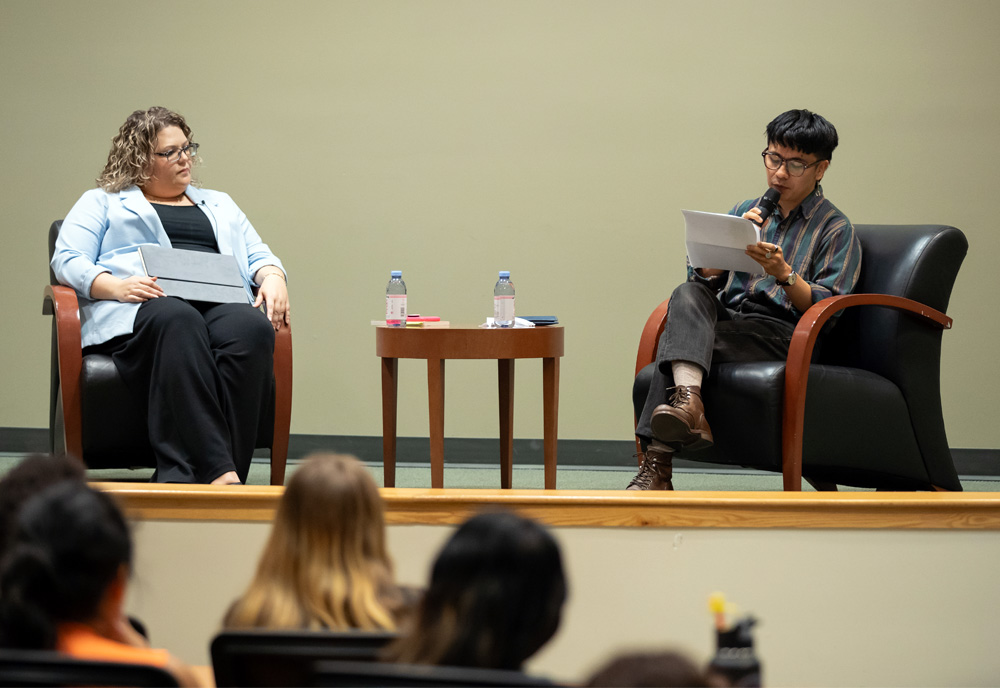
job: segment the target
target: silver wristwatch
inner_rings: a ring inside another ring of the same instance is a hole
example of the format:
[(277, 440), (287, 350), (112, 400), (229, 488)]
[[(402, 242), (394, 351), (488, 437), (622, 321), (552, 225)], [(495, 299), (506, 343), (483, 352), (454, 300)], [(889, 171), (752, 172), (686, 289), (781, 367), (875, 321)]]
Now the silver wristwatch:
[(783, 281), (776, 279), (776, 283), (781, 286), (793, 286), (797, 282), (798, 276), (794, 270), (793, 270), (788, 277), (787, 281)]

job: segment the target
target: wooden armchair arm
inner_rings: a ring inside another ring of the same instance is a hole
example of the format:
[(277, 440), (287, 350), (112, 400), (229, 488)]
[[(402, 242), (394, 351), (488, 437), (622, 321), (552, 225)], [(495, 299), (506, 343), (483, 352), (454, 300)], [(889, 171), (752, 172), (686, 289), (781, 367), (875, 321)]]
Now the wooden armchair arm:
[(636, 376), (647, 365), (655, 361), (659, 338), (664, 330), (669, 300), (668, 298), (656, 307), (647, 320), (642, 333), (637, 353), (635, 372)]
[(802, 476), (802, 449), (804, 425), (806, 390), (810, 365), (815, 344), (822, 327), (833, 315), (846, 308), (857, 306), (882, 306), (910, 312), (920, 316), (929, 326), (950, 329), (953, 321), (947, 315), (914, 300), (883, 294), (851, 294), (831, 297), (821, 300), (808, 309), (799, 321), (793, 333), (786, 361), (783, 416), (782, 461), (783, 484), (786, 491), (800, 491)]
[[(647, 320), (641, 335), (636, 359), (635, 376), (645, 367), (655, 361), (659, 338), (664, 329), (668, 308), (669, 298), (660, 303), (653, 311)], [(642, 452), (638, 436), (635, 440), (637, 455)], [(634, 417), (634, 428), (637, 424), (639, 419)]]
[(292, 393), (292, 340), (290, 326), (284, 326), (275, 334), (274, 361), (275, 398), (274, 411), (274, 428), (272, 437), (270, 481), (272, 485), (283, 485), (288, 451)]
[(60, 285), (49, 285), (44, 288), (43, 297), (43, 315), (53, 315), (58, 348), (59, 387), (62, 401), (65, 447), (67, 454), (83, 460), (82, 443), (82, 424), (80, 400), (80, 381), (82, 362), (81, 328), (77, 295), (73, 289)]

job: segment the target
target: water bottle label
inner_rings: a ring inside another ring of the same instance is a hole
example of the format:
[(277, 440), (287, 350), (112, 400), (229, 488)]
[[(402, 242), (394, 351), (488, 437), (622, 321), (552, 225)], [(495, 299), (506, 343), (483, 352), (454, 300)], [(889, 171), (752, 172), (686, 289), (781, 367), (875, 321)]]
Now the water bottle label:
[(406, 319), (406, 307), (407, 299), (406, 295), (386, 295), (386, 320), (387, 324), (398, 324)]
[(514, 320), (514, 296), (504, 295), (494, 297), (494, 320), (497, 322), (510, 322)]

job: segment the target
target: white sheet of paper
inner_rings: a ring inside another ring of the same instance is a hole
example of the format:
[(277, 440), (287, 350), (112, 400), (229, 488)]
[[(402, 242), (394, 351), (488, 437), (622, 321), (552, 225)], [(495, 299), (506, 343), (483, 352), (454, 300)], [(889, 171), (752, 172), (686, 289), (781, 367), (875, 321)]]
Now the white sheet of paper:
[(749, 220), (732, 215), (688, 210), (682, 210), (686, 225), (686, 242), (688, 257), (692, 267), (731, 270), (759, 275), (764, 274), (763, 268), (755, 261), (745, 254), (746, 246), (759, 242), (759, 228)]

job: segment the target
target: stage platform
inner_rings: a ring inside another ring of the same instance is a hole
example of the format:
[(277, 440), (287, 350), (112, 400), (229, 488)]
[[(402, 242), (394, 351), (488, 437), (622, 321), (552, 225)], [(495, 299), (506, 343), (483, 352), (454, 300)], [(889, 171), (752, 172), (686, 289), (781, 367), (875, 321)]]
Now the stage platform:
[[(551, 526), (696, 528), (881, 529), (949, 529), (1000, 530), (1000, 493), (858, 492), (628, 492), (622, 491), (381, 488), (388, 524), (450, 525), (460, 523), (472, 513), (490, 507), (510, 508)], [(227, 487), (121, 483), (94, 483), (95, 487), (114, 494), (133, 518), (158, 520), (271, 521), (284, 487), (244, 486)]]
[[(581, 683), (604, 659), (621, 650), (678, 648), (702, 663), (713, 651), (712, 619), (707, 608), (708, 595), (721, 590), (736, 606), (734, 614), (752, 614), (760, 620), (754, 635), (768, 686), (857, 686), (994, 685), (1000, 666), (994, 640), (999, 630), (1000, 589), (994, 581), (1000, 565), (1000, 493), (744, 492), (629, 493), (616, 491), (382, 488), (387, 520), (387, 541), (399, 583), (425, 586), (434, 557), (458, 523), (482, 508), (508, 507), (548, 525), (561, 546), (570, 592), (559, 633), (528, 664), (529, 671), (564, 682)], [(208, 646), (230, 604), (246, 588), (266, 540), (283, 488), (264, 486), (215, 487), (117, 483), (94, 483), (119, 498), (134, 525), (137, 557), (125, 608), (148, 625), (153, 641), (193, 664), (209, 664)]]

